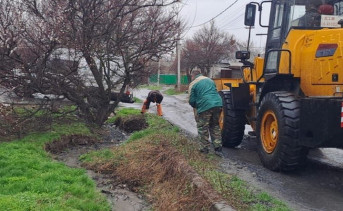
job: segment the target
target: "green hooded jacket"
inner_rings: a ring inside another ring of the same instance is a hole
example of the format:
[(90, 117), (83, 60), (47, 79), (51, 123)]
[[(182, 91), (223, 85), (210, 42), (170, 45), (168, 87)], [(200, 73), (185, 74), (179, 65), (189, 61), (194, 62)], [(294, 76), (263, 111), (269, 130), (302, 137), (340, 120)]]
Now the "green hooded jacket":
[(189, 103), (192, 107), (197, 109), (197, 113), (199, 114), (212, 108), (217, 107), (222, 107), (222, 99), (218, 93), (216, 87), (216, 86), (213, 80), (207, 77), (201, 76), (203, 75), (198, 75), (195, 79), (190, 85), (189, 96)]

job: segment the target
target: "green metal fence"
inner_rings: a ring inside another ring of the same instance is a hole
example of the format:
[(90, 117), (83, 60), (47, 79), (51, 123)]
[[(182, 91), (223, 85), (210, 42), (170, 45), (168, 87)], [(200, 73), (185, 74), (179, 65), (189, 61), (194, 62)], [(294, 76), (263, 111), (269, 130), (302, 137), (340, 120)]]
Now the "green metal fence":
[[(164, 75), (160, 75), (160, 84), (173, 85), (177, 84), (177, 75), (166, 75), (162, 74)], [(188, 85), (188, 77), (186, 75), (182, 75), (181, 78), (181, 84), (184, 85)], [(149, 78), (149, 82), (152, 83), (157, 83), (157, 74), (153, 75), (152, 74)]]

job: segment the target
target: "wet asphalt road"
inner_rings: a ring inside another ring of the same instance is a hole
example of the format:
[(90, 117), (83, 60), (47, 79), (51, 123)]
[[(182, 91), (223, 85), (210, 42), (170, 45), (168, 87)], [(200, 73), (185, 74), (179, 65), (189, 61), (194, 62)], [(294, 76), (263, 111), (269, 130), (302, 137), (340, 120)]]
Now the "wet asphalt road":
[[(224, 148), (225, 157), (221, 165), (223, 170), (228, 173), (236, 175), (258, 189), (260, 189), (281, 200), (288, 204), (289, 207), (295, 210), (334, 211), (338, 211), (343, 210), (343, 150), (337, 149), (317, 149), (310, 152), (307, 164), (304, 168), (298, 171), (289, 173), (283, 173), (273, 172), (263, 167), (256, 152), (256, 138), (246, 135), (241, 145), (234, 149)], [(196, 125), (192, 109), (187, 102), (187, 93), (182, 95), (170, 96), (165, 95), (162, 104), (165, 119), (178, 126), (184, 131), (193, 137), (197, 135)], [(138, 98), (143, 99), (148, 95), (149, 89), (134, 90), (134, 95)], [(122, 106), (140, 108), (141, 104), (119, 104)], [(156, 113), (156, 106), (152, 104), (149, 112)], [(246, 126), (246, 134), (251, 128)]]

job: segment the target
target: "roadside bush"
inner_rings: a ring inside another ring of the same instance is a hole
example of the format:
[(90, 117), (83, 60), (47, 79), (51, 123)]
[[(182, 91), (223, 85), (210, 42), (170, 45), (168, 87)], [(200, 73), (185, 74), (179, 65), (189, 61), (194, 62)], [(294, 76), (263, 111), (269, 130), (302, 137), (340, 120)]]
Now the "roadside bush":
[(20, 108), (12, 106), (6, 106), (0, 103), (0, 131), (1, 141), (7, 141), (16, 138), (20, 138), (24, 135), (30, 132), (35, 131), (44, 131), (50, 128), (52, 123), (51, 114), (45, 110), (41, 110), (41, 108), (37, 109), (32, 109)]
[(21, 138), (26, 135), (32, 132), (41, 132), (51, 130), (53, 124), (59, 121), (66, 123), (75, 121), (75, 108), (71, 106), (57, 106), (52, 103), (47, 101), (40, 104), (32, 105), (8, 105), (0, 104), (0, 141), (8, 141)]

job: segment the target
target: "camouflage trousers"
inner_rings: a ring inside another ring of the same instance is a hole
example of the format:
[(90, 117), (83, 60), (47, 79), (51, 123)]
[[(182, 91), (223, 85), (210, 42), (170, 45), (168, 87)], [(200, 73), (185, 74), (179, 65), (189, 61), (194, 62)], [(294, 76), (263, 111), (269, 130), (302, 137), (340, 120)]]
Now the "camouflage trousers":
[(196, 122), (197, 120), (197, 126), (200, 142), (201, 148), (205, 148), (209, 149), (210, 147), (210, 143), (208, 139), (210, 137), (212, 141), (214, 148), (220, 147), (222, 146), (221, 135), (221, 131), (219, 125), (219, 118), (221, 111), (221, 107), (214, 107), (197, 115)]

